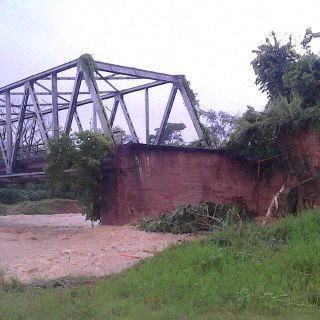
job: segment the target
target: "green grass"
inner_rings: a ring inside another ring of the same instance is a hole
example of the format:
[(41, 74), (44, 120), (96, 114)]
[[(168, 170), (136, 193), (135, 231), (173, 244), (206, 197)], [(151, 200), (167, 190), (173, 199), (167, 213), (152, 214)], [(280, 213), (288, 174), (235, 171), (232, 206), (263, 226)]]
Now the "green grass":
[(95, 283), (76, 285), (67, 289), (59, 288), (41, 289), (15, 284), (0, 288), (0, 319), (171, 319), (313, 319), (320, 319), (320, 209), (307, 211), (297, 217), (288, 217), (276, 225), (267, 228), (250, 223), (246, 224), (240, 232), (232, 226), (221, 232), (215, 232), (207, 240), (187, 242), (170, 248), (137, 266), (119, 275), (99, 280)]

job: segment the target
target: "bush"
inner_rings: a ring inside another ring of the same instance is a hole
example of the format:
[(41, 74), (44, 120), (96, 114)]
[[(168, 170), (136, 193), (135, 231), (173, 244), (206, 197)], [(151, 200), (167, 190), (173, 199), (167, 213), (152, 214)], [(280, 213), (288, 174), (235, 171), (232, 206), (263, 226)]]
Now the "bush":
[(50, 191), (46, 190), (21, 190), (23, 194), (27, 197), (27, 200), (32, 201), (38, 201), (51, 198), (51, 196)]
[(63, 199), (75, 199), (75, 194), (70, 191), (60, 191), (52, 192), (49, 187), (46, 183), (28, 183), (26, 184), (11, 184), (1, 185), (0, 190), (0, 204), (9, 205), (19, 203), (25, 201), (39, 201), (47, 199), (52, 199), (56, 198)]
[(0, 189), (0, 203), (9, 205), (24, 201), (27, 201), (28, 199), (27, 195), (22, 192), (21, 190), (17, 189), (11, 189), (4, 188)]
[(51, 194), (49, 190), (40, 190), (42, 189), (34, 190), (27, 189), (5, 188), (0, 188), (0, 204), (4, 204), (9, 205), (19, 203), (25, 201), (41, 201), (39, 200), (49, 199), (54, 197), (55, 196)]

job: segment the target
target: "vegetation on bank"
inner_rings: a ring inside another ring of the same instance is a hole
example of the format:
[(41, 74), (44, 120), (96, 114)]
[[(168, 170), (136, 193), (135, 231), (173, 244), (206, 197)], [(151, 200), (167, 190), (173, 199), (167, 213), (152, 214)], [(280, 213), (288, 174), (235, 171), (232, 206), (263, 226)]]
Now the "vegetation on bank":
[(256, 75), (256, 83), (261, 91), (267, 93), (268, 101), (262, 113), (249, 106), (246, 112), (235, 121), (234, 129), (226, 144), (228, 150), (234, 153), (249, 156), (255, 156), (262, 159), (278, 155), (280, 152), (277, 145), (279, 136), (283, 133), (291, 133), (296, 134), (309, 128), (319, 131), (320, 109), (320, 57), (304, 46), (301, 54), (290, 38), (285, 42), (279, 40), (273, 32), (269, 38), (253, 52), (255, 57), (251, 64)]
[(70, 192), (52, 192), (46, 182), (38, 183), (14, 184), (6, 184), (0, 185), (0, 205), (11, 205), (26, 201), (38, 201), (48, 199), (60, 198), (67, 199), (74, 199), (74, 195)]
[(54, 199), (47, 199), (36, 201), (26, 201), (22, 202), (12, 205), (3, 205), (5, 204), (0, 205), (0, 215), (18, 214), (35, 215), (47, 215), (65, 213), (83, 213), (84, 209), (77, 200), (67, 199), (58, 199), (52, 198)]
[(64, 288), (60, 287), (45, 289), (22, 285), (15, 280), (10, 284), (0, 283), (0, 314), (3, 319), (137, 319), (295, 319), (318, 319), (320, 314), (320, 209), (313, 209), (301, 213), (296, 217), (291, 216), (283, 219), (277, 224), (267, 227), (257, 225), (252, 222), (244, 224), (241, 229), (230, 226), (222, 231), (216, 231), (205, 239), (185, 242), (170, 248), (141, 263), (121, 274), (85, 284)]
[(74, 201), (75, 195), (70, 191), (60, 191), (52, 192), (46, 182), (40, 182), (38, 183), (4, 184), (0, 186), (0, 215), (15, 214), (51, 214), (60, 213), (75, 212), (79, 213), (84, 211), (82, 207), (75, 199)]

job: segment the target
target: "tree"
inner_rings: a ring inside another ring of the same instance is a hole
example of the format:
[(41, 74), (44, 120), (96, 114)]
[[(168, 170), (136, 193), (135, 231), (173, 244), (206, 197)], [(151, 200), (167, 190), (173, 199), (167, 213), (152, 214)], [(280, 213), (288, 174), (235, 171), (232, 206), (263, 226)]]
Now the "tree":
[(121, 144), (120, 145), (128, 143), (132, 141), (132, 137), (126, 133), (124, 129), (123, 129), (119, 126), (114, 126), (112, 130), (117, 144)]
[(282, 96), (286, 97), (289, 103), (293, 96), (297, 94), (303, 99), (302, 108), (312, 107), (320, 101), (320, 58), (312, 52), (307, 44), (310, 42), (312, 36), (318, 36), (318, 34), (314, 34), (308, 29), (304, 40), (301, 45), (308, 51), (303, 55), (299, 55), (296, 51), (291, 38), (284, 44), (277, 39), (275, 33), (272, 31), (273, 43), (267, 38), (266, 43), (259, 46), (257, 50), (252, 51), (256, 54), (256, 58), (251, 63), (257, 76), (256, 83), (262, 92), (268, 93), (269, 103)]
[[(167, 125), (163, 133), (161, 143), (168, 145), (175, 145), (179, 146), (184, 144), (184, 141), (182, 137), (182, 132), (186, 127), (184, 123), (167, 123)], [(156, 135), (150, 135), (150, 141), (152, 144), (155, 140)], [(157, 135), (159, 129), (160, 128), (155, 129)]]
[(295, 63), (290, 65), (286, 70), (282, 77), (284, 87), (289, 94), (289, 100), (291, 99), (293, 94), (298, 94), (303, 100), (302, 108), (312, 107), (320, 101), (320, 58), (316, 55), (311, 52), (307, 54), (300, 57)]
[(204, 125), (208, 135), (211, 141), (211, 146), (215, 148), (219, 148), (223, 146), (229, 138), (235, 127), (236, 123), (237, 116), (228, 113), (223, 111), (215, 111), (211, 109), (207, 111), (203, 110), (200, 111), (200, 116), (205, 119)]
[(47, 164), (45, 170), (50, 178), (50, 187), (54, 192), (63, 190), (67, 188), (74, 192), (79, 201), (85, 206), (86, 212), (86, 216), (88, 220), (100, 220), (104, 207), (104, 200), (107, 195), (103, 187), (102, 181), (106, 178), (106, 173), (102, 166), (103, 161), (108, 157), (112, 157), (114, 153), (114, 146), (111, 138), (100, 133), (96, 133), (88, 131), (82, 131), (70, 137), (63, 133), (60, 139), (52, 138), (48, 145), (49, 151), (47, 155)]
[(283, 76), (290, 67), (299, 59), (299, 55), (296, 51), (292, 42), (291, 35), (287, 42), (283, 44), (279, 42), (274, 32), (271, 33), (273, 42), (268, 38), (266, 38), (266, 42), (258, 47), (258, 49), (253, 51), (256, 55), (255, 59), (251, 62), (256, 76), (256, 83), (262, 92), (266, 92), (269, 98), (275, 98), (281, 95), (288, 96), (289, 93), (283, 82)]

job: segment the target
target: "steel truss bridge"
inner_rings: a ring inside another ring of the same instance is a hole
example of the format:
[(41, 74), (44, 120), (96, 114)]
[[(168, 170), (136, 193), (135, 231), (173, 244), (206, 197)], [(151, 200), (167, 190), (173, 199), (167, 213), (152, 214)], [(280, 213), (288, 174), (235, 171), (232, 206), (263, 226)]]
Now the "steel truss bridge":
[[(69, 134), (74, 126), (77, 131), (82, 131), (84, 122), (88, 124), (89, 118), (88, 114), (92, 114), (92, 122), (91, 129), (95, 131), (102, 130), (103, 134), (108, 134), (108, 120), (112, 128), (119, 106), (121, 108), (133, 142), (140, 143), (126, 104), (128, 96), (142, 91), (145, 117), (145, 142), (150, 145), (149, 124), (149, 108), (152, 108), (149, 97), (150, 89), (170, 84), (171, 88), (166, 104), (159, 129), (152, 144), (161, 144), (162, 137), (167, 124), (170, 113), (178, 91), (180, 93), (184, 104), (189, 114), (201, 143), (206, 147), (206, 143), (194, 106), (189, 98), (187, 89), (184, 83), (182, 75), (172, 75), (96, 61), (96, 72), (92, 77), (82, 69), (80, 60), (77, 59), (0, 88), (0, 147), (2, 155), (2, 161), (0, 165), (0, 178), (8, 178), (16, 176), (26, 176), (39, 173), (39, 168), (43, 168), (43, 161), (48, 141), (51, 137), (59, 138), (61, 132)], [(108, 112), (105, 104), (108, 100), (112, 107)], [(109, 120), (105, 117), (109, 113)], [(84, 109), (81, 114), (80, 109)], [(102, 105), (99, 101), (103, 101)]]

